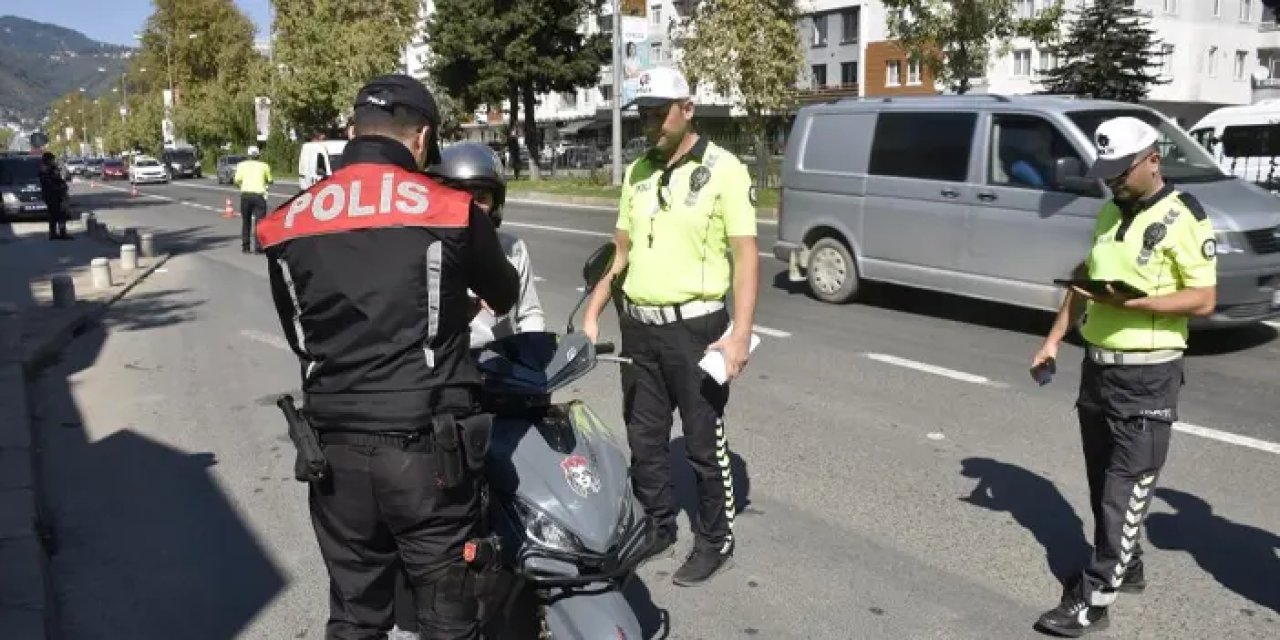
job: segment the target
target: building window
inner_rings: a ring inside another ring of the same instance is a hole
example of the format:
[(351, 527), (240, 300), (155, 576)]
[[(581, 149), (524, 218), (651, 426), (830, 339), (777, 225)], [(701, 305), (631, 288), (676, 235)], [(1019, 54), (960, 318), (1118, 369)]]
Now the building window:
[(651, 63), (655, 64), (663, 62), (663, 50), (661, 42), (655, 42), (650, 44), (651, 54), (650, 52)]
[(1163, 44), (1161, 47), (1161, 75), (1165, 77), (1171, 77), (1173, 68), (1173, 59), (1175, 48), (1172, 44)]
[(1221, 13), (1221, 0), (1213, 0), (1212, 9), (1213, 7), (1213, 17), (1220, 17)]
[(1208, 76), (1212, 77), (1216, 75), (1216, 62), (1218, 54), (1218, 47), (1214, 46), (1211, 46), (1208, 51), (1206, 72)]
[(901, 86), (902, 82), (901, 77), (901, 61), (895, 60), (886, 61), (886, 77), (885, 86)]
[(1236, 51), (1235, 55), (1234, 78), (1238, 80), (1244, 79), (1246, 70), (1247, 55), (1247, 51)]
[(1241, 0), (1239, 18), (1241, 22), (1250, 22), (1252, 13), (1252, 0)]
[(576, 92), (563, 92), (560, 97), (561, 101), (561, 106), (566, 109), (572, 110), (577, 108), (577, 96)]
[(824, 89), (827, 85), (827, 64), (819, 64), (811, 66), (811, 70), (813, 81), (813, 89)]
[(920, 62), (913, 60), (909, 60), (907, 66), (907, 85), (921, 85), (921, 77)]
[(662, 5), (658, 4), (654, 4), (649, 7), (650, 23), (651, 25), (660, 27), (662, 25), (661, 20)]
[(1177, 14), (1178, 10), (1178, 0), (1164, 0), (1163, 3), (1164, 12), (1167, 14)]
[(846, 87), (858, 84), (858, 62), (843, 62), (841, 65), (841, 84)]
[(1039, 55), (1040, 58), (1039, 63), (1039, 69), (1042, 71), (1048, 71), (1056, 68), (1056, 60), (1052, 52), (1046, 51), (1041, 51)]
[(827, 15), (814, 15), (812, 18), (812, 29), (813, 27), (811, 46), (818, 47), (826, 46), (827, 42)]
[(860, 8), (857, 7), (841, 11), (842, 34), (841, 43), (856, 43), (859, 39), (859, 26)]
[(1034, 17), (1034, 0), (1017, 0), (1016, 5), (1016, 10), (1018, 17), (1026, 19)]
[(1030, 75), (1031, 67), (1031, 54), (1030, 50), (1025, 49), (1021, 50), (1017, 50), (1013, 52), (1013, 76), (1026, 76)]

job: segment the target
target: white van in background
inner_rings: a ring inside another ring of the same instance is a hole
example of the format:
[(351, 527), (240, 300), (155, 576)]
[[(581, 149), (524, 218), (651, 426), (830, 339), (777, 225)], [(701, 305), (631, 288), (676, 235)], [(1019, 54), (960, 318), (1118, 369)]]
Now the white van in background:
[(1190, 135), (1211, 153), (1225, 172), (1273, 191), (1280, 189), (1280, 99), (1270, 99), (1251, 105), (1223, 107), (1208, 114), (1190, 129)]
[(299, 190), (305, 190), (324, 178), (333, 174), (341, 165), (341, 158), (348, 140), (324, 140), (304, 143), (301, 149), (298, 164)]

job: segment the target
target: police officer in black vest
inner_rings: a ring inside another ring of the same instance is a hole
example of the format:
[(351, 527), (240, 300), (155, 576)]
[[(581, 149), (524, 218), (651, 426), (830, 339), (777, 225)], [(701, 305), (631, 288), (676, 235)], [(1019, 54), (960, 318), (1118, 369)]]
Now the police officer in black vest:
[(491, 219), (471, 203), (471, 195), (442, 185), (420, 172), (426, 162), (438, 162), (438, 108), (428, 89), (410, 76), (394, 75), (376, 78), (358, 92), (353, 118), (354, 138), (346, 145), (340, 169), (261, 220), (256, 231), (267, 256), (273, 297), (284, 333), (300, 362), (306, 404), (302, 416), (318, 439), (327, 473), (310, 487), (311, 518), (330, 578), (330, 613), (325, 637), (330, 640), (383, 638), (393, 625), (393, 583), (402, 569), (412, 581), (423, 640), (478, 639), (477, 574), (463, 561), (464, 544), (481, 533), (482, 454), (469, 447), (489, 426), (478, 410), (479, 371), (469, 352), (470, 288), (495, 311), (507, 313), (517, 300), (519, 277), (504, 255)]

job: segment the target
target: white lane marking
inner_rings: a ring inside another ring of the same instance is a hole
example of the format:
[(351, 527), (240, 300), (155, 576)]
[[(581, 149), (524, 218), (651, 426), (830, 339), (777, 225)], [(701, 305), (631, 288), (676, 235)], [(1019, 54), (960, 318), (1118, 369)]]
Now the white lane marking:
[[(228, 186), (200, 184), (195, 184), (188, 182), (180, 182), (182, 183), (173, 182), (172, 186), (223, 192), (232, 193), (238, 193), (238, 189)], [(286, 195), (275, 192), (268, 191), (267, 195), (275, 198), (286, 199), (292, 197), (291, 195)]]
[(576, 291), (580, 293), (585, 291), (585, 287), (581, 286), (580, 286), (576, 288)]
[(282, 337), (275, 335), (252, 329), (245, 329), (240, 331), (240, 335), (250, 340), (268, 345), (282, 350), (289, 351), (291, 350), (288, 344)]
[(535, 283), (540, 282), (545, 282), (545, 278), (538, 276), (534, 275), (534, 281)]
[(545, 225), (508, 221), (503, 221), (504, 226), (509, 226), (539, 230), (597, 237), (612, 238), (614, 234), (587, 230), (575, 229)]
[(792, 333), (785, 331), (771, 328), (755, 324), (753, 326), (753, 330), (758, 333), (768, 336), (778, 338), (784, 338), (791, 337)]
[(1173, 425), (1174, 430), (1193, 435), (1226, 443), (1280, 455), (1280, 444), (1250, 437), (1186, 423), (1178, 422)]
[(886, 354), (875, 353), (864, 354), (867, 358), (881, 362), (945, 377), (964, 382), (997, 387), (1006, 387), (1003, 383), (994, 382), (987, 378), (980, 376), (903, 358)]
[(945, 439), (945, 434), (938, 432), (931, 432), (925, 435), (928, 439), (938, 441), (936, 440), (941, 440)]

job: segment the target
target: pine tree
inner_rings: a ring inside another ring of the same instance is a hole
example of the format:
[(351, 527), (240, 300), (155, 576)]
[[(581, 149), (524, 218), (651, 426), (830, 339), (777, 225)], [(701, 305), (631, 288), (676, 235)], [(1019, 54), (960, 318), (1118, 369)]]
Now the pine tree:
[(1164, 55), (1158, 50), (1161, 42), (1149, 26), (1150, 14), (1136, 9), (1133, 0), (1096, 0), (1085, 7), (1072, 11), (1074, 20), (1069, 35), (1062, 43), (1049, 49), (1059, 62), (1059, 66), (1041, 74), (1042, 93), (1075, 95), (1127, 102), (1136, 102), (1145, 98), (1152, 87), (1170, 82), (1160, 77), (1158, 68)]

